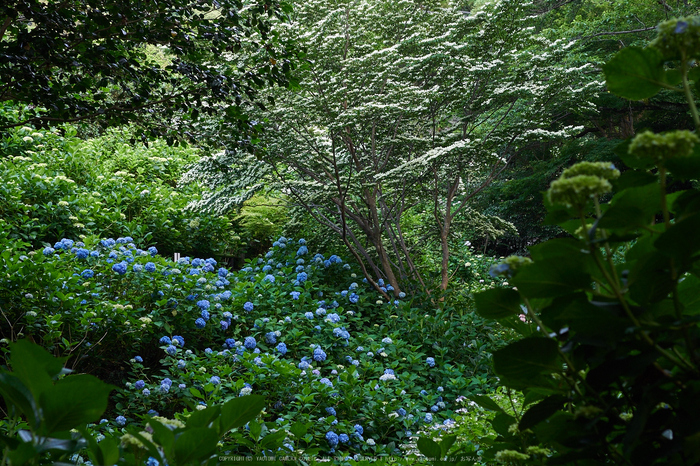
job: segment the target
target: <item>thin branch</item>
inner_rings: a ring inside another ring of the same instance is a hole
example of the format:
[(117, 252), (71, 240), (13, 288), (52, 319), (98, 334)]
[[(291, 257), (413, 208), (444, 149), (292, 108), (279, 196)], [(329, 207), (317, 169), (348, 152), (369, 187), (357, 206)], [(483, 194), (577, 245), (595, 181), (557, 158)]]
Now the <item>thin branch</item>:
[(4, 22), (0, 28), (0, 41), (2, 40), (5, 33), (7, 29), (12, 22), (12, 18), (11, 17), (7, 17)]
[(597, 33), (592, 35), (581, 37), (581, 39), (589, 39), (594, 37), (612, 35), (620, 35), (636, 33), (644, 32), (656, 29), (654, 25), (653, 27), (648, 27), (639, 29), (623, 31), (614, 31)]

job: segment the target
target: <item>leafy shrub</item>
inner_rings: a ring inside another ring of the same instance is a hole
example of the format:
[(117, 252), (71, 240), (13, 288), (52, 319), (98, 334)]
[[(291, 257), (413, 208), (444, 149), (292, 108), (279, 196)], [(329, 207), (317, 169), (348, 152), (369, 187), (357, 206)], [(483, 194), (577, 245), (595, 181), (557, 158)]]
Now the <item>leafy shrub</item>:
[[(567, 169), (551, 184), (546, 199), (550, 220), (568, 231), (572, 237), (552, 240), (529, 249), (533, 260), (513, 256), (492, 269), (495, 274), (506, 274), (514, 287), (488, 290), (474, 297), (481, 316), (509, 321), (525, 337), (493, 353), (494, 369), (503, 385), (523, 392), (524, 415), (500, 414), (493, 420), (498, 436), (484, 452), (484, 458), (539, 465), (546, 450), (549, 464), (697, 464), (700, 459), (700, 424), (696, 400), (700, 392), (700, 331), (697, 318), (700, 287), (697, 232), (700, 220), (700, 191), (693, 189), (667, 194), (670, 180), (689, 181), (700, 179), (700, 138), (693, 132), (683, 130), (658, 134), (643, 132), (617, 149), (617, 154), (631, 168), (622, 175), (611, 163), (580, 163)], [(689, 82), (700, 82), (697, 68), (690, 71), (690, 61), (700, 58), (700, 17), (671, 20), (660, 25), (658, 38), (647, 48), (630, 47), (622, 50), (604, 67), (610, 91), (634, 100), (652, 97), (662, 86), (686, 94), (696, 129), (700, 132), (700, 119)], [(608, 204), (600, 204), (600, 197), (613, 190), (614, 194)], [(612, 260), (618, 250), (624, 255), (618, 263)]]
[(215, 260), (182, 258), (177, 263), (136, 247), (131, 238), (104, 241), (89, 236), (84, 244), (64, 239), (51, 248), (27, 253), (17, 243), (0, 256), (8, 275), (0, 278), (0, 291), (13, 334), (4, 334), (5, 338), (29, 337), (59, 355), (70, 356), (69, 365), (95, 374), (121, 387), (113, 399), (112, 421), (95, 426), (95, 432), (109, 437), (121, 428), (115, 418), (122, 415), (127, 425), (136, 424), (151, 409), (176, 420), (199, 406), (210, 406), (248, 394), (264, 395), (268, 404), (263, 414), (248, 430), (223, 439), (223, 450), (248, 454), (265, 451), (266, 437), (309, 454), (396, 454), (400, 445), (422, 426), (453, 418), (455, 397), (484, 392), (492, 383), (484, 372), (489, 345), (470, 345), (493, 328), (470, 329), (470, 342), (459, 335), (469, 325), (481, 326), (478, 319), (447, 320), (449, 312), (412, 322), (440, 339), (420, 343), (420, 332), (407, 334), (395, 323), (399, 316), (419, 318), (406, 300), (387, 301), (357, 278), (356, 271), (337, 256), (312, 255), (306, 242), (280, 238), (265, 257), (251, 261), (238, 274), (219, 267)]
[(175, 189), (176, 180), (186, 164), (197, 158), (192, 149), (170, 147), (156, 140), (149, 148), (128, 145), (118, 139), (124, 136), (117, 132), (99, 139), (83, 142), (72, 136), (71, 127), (66, 127), (67, 134), (62, 136), (57, 129), (46, 131), (23, 127), (12, 130), (2, 143), (5, 157), (0, 160), (0, 173), (4, 182), (0, 186), (0, 216), (12, 227), (9, 236), (31, 242), (36, 248), (43, 243), (51, 244), (63, 237), (82, 238), (90, 235), (107, 236), (132, 236), (139, 242), (154, 245), (167, 255), (177, 251), (183, 254), (219, 255), (235, 235), (230, 220), (221, 216), (186, 211), (187, 204), (198, 195), (196, 185)]

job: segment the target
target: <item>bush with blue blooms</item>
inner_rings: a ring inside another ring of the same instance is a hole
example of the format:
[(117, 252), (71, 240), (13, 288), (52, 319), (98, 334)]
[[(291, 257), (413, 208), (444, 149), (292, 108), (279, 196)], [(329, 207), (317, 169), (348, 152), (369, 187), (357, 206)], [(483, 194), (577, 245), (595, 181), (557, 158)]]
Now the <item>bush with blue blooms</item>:
[[(41, 321), (25, 311), (18, 318), (37, 329), (34, 337), (61, 347), (63, 335), (86, 334), (97, 349), (81, 343), (78, 351), (86, 355), (76, 369), (101, 367), (90, 355), (107, 347), (98, 339), (107, 332), (111, 350), (100, 353), (102, 358), (132, 357), (130, 379), (116, 394), (116, 414), (125, 417), (127, 426), (151, 409), (172, 416), (202, 402), (211, 407), (224, 398), (263, 394), (269, 402), (261, 421), (275, 423), (275, 430), (288, 431), (300, 419), (309, 424), (307, 446), (351, 454), (381, 451), (399, 455), (387, 445), (407, 443), (406, 431), (418, 431), (432, 406), (445, 403), (434, 415), (436, 422), (452, 417), (454, 397), (480, 393), (491, 385), (488, 379), (467, 376), (473, 369), (433, 346), (434, 341), (408, 341), (396, 325), (396, 316), (409, 310), (385, 301), (359, 278), (356, 271), (338, 256), (330, 255), (327, 268), (322, 255), (302, 265), (294, 248), (273, 247), (261, 264), (252, 259), (238, 272), (214, 268), (213, 262), (191, 257), (174, 262), (121, 239), (86, 239), (87, 256), (82, 259), (62, 246), (48, 255), (15, 251), (17, 259), (5, 264), (18, 281), (29, 270), (44, 270), (62, 278), (59, 287), (71, 312), (63, 315), (49, 306), (55, 294), (47, 287), (24, 288), (33, 298), (22, 298), (28, 309), (40, 309), (52, 318)], [(441, 361), (452, 361), (428, 372), (425, 363), (429, 354), (439, 354)], [(245, 442), (237, 443), (235, 434), (225, 450), (246, 452)], [(262, 263), (275, 269), (274, 282), (266, 278)], [(290, 433), (279, 441), (299, 445), (300, 440)], [(478, 359), (480, 352), (460, 346), (460, 351)], [(308, 410), (310, 400), (323, 406), (317, 410)], [(198, 275), (189, 275), (189, 266), (199, 266)], [(121, 267), (129, 256), (134, 260), (120, 273)], [(374, 447), (364, 441), (363, 435), (376, 440)], [(301, 279), (297, 266), (304, 265), (305, 279)], [(445, 386), (445, 393), (438, 393), (437, 386)]]

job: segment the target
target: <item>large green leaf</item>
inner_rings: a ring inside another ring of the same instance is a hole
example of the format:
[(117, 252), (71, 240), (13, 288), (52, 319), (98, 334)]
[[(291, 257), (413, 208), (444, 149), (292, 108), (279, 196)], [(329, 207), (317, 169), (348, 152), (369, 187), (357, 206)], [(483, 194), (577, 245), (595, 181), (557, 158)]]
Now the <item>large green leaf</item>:
[(244, 397), (239, 397), (229, 401), (221, 407), (220, 430), (222, 434), (234, 428), (240, 427), (244, 425), (255, 418), (265, 406), (265, 397), (258, 395), (249, 395)]
[(647, 225), (652, 222), (654, 214), (661, 210), (661, 192), (658, 184), (653, 183), (638, 187), (634, 187), (626, 189), (612, 199), (610, 203), (610, 207), (606, 210), (598, 222), (598, 226), (604, 228), (634, 228)]
[(21, 340), (10, 345), (11, 350), (10, 361), (13, 372), (33, 394), (35, 399), (39, 399), (42, 393), (53, 385), (52, 379), (61, 373), (65, 359), (58, 359), (54, 357), (41, 347), (26, 340)]
[(477, 314), (485, 318), (492, 319), (498, 319), (522, 313), (520, 306), (520, 296), (517, 292), (509, 288), (494, 288), (479, 293), (474, 296)]
[(178, 464), (185, 464), (196, 460), (200, 460), (208, 457), (215, 453), (218, 440), (218, 436), (214, 430), (209, 428), (189, 428), (177, 438), (174, 449), (176, 462)]
[(438, 444), (430, 438), (424, 437), (420, 437), (417, 442), (417, 446), (420, 452), (426, 457), (430, 458), (434, 461), (441, 457), (442, 450)]
[(545, 298), (565, 295), (573, 291), (590, 288), (592, 280), (590, 275), (581, 269), (581, 264), (575, 257), (559, 257), (544, 261), (540, 261), (522, 268), (510, 281), (524, 295), (529, 298)]
[(692, 155), (688, 157), (677, 157), (666, 160), (666, 166), (671, 173), (673, 178), (682, 181), (696, 180), (700, 178), (700, 146), (696, 146)]
[(561, 369), (561, 362), (559, 358), (557, 342), (549, 338), (529, 337), (512, 343), (505, 347), (494, 352), (493, 357), (494, 370), (496, 374), (510, 381), (527, 384), (530, 380), (542, 374), (547, 374)]
[(657, 302), (666, 298), (673, 289), (674, 281), (670, 276), (671, 258), (657, 252), (651, 252), (638, 259), (634, 264), (630, 272), (628, 279), (628, 284), (631, 298), (638, 304), (643, 305)]
[(187, 427), (191, 428), (196, 427), (202, 427), (200, 428), (208, 427), (219, 415), (221, 411), (221, 406), (215, 405), (206, 408), (202, 410), (195, 410), (188, 418), (186, 422)]
[(530, 428), (547, 419), (561, 408), (566, 401), (565, 397), (558, 395), (553, 395), (530, 407), (528, 410), (522, 417), (519, 424), (519, 430), (523, 431)]
[(43, 411), (44, 421), (39, 432), (43, 435), (72, 429), (96, 420), (100, 417), (107, 407), (109, 393), (115, 388), (90, 375), (77, 375), (67, 377), (61, 380), (54, 386), (42, 394), (40, 400), (40, 405)]
[(700, 278), (694, 275), (687, 275), (682, 279), (678, 285), (678, 296), (684, 308), (684, 314), (691, 315), (695, 315), (700, 314)]
[(698, 230), (700, 232), (700, 214), (695, 214), (691, 216), (675, 223), (654, 242), (654, 245), (661, 251), (670, 256), (683, 261), (688, 260), (692, 255), (700, 250), (700, 242), (696, 239)]
[(617, 53), (608, 63), (603, 66), (603, 70), (606, 77), (607, 86), (609, 91), (621, 97), (632, 100), (640, 100), (649, 98), (655, 95), (665, 83), (665, 79), (662, 54), (654, 48), (626, 47)]
[(172, 430), (168, 427), (156, 420), (152, 419), (147, 423), (153, 430), (153, 440), (162, 447), (166, 457), (171, 458), (174, 453), (175, 436)]
[(35, 399), (29, 390), (18, 377), (8, 373), (0, 373), (0, 394), (5, 400), (7, 407), (13, 405), (18, 411), (26, 416), (31, 427), (36, 428), (41, 417), (40, 411)]

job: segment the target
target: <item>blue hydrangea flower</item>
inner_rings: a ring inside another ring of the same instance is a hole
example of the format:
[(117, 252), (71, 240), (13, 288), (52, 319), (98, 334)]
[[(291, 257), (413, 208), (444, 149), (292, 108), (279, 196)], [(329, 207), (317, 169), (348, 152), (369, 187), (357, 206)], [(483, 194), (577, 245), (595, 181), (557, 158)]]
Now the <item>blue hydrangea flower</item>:
[(156, 267), (154, 263), (152, 262), (147, 262), (144, 268), (146, 272), (154, 272), (156, 269)]
[(251, 336), (247, 337), (246, 336), (244, 343), (245, 348), (251, 350), (255, 348), (257, 343), (255, 338)]
[(127, 263), (125, 262), (121, 262), (113, 265), (112, 268), (113, 271), (121, 275), (124, 275), (127, 271)]
[(170, 345), (171, 344), (171, 340), (168, 336), (164, 336), (158, 341), (162, 344), (166, 345)]
[(355, 426), (354, 424), (354, 429), (357, 434), (362, 435), (363, 435), (364, 431), (363, 427), (361, 425), (357, 424)]
[(138, 356), (135, 356), (134, 360), (139, 363), (143, 363), (143, 359), (142, 357), (137, 355)]
[(175, 345), (179, 345), (184, 347), (185, 343), (185, 341), (183, 337), (178, 335), (176, 335), (172, 337), (172, 343)]
[(247, 312), (249, 312), (253, 310), (254, 308), (254, 306), (252, 302), (247, 302), (243, 305), (243, 309)]
[(324, 377), (319, 380), (319, 382), (331, 388), (333, 388), (333, 384), (332, 383), (329, 379)]
[(102, 240), (101, 239), (100, 244), (104, 247), (109, 248), (113, 247), (116, 243), (114, 239), (110, 238)]
[(326, 320), (328, 320), (333, 323), (337, 323), (340, 322), (340, 316), (336, 313), (331, 313), (326, 316)]
[(433, 357), (427, 357), (426, 362), (431, 368), (435, 366), (435, 361)]
[(177, 353), (177, 349), (175, 346), (171, 345), (170, 345), (165, 349), (166, 353), (172, 356), (173, 356)]
[(308, 253), (308, 249), (305, 245), (301, 245), (303, 246), (300, 246), (296, 254), (298, 256), (306, 255)]
[(263, 278), (263, 282), (268, 281), (266, 282), (274, 283), (275, 281), (275, 277), (272, 275), (268, 274)]
[(444, 390), (444, 388), (442, 386), (438, 386), (437, 389), (438, 392), (443, 392)]
[(303, 360), (298, 364), (298, 368), (302, 370), (305, 370), (310, 368), (310, 364), (307, 361)]
[(347, 434), (343, 433), (342, 433), (337, 437), (339, 437), (339, 441), (344, 444), (345, 442), (346, 444), (349, 440), (349, 436)]
[(208, 321), (210, 317), (210, 315), (208, 311), (206, 310), (202, 310), (201, 313), (201, 317), (206, 321)]
[(195, 320), (195, 324), (196, 328), (201, 329), (205, 327), (206, 325), (206, 321), (202, 318), (200, 317)]
[(126, 423), (126, 419), (125, 417), (120, 415), (115, 419), (116, 423), (120, 426), (124, 426)]
[(316, 347), (313, 352), (313, 359), (318, 362), (321, 362), (326, 360), (326, 354), (320, 347)]
[(196, 302), (197, 305), (200, 309), (205, 310), (210, 308), (210, 302), (207, 300), (201, 300)]
[(354, 304), (358, 302), (359, 300), (359, 296), (355, 293), (353, 293), (349, 295), (349, 301)]
[(339, 439), (338, 435), (334, 432), (332, 431), (328, 431), (325, 437), (329, 444), (332, 448), (336, 447), (338, 444)]
[(81, 272), (81, 276), (86, 279), (93, 278), (94, 274), (94, 271), (90, 269), (86, 269)]
[(222, 329), (222, 330), (226, 331), (229, 327), (229, 322), (225, 320), (221, 320), (223, 321), (220, 321), (220, 325)]
[(399, 408), (397, 411), (397, 413), (401, 416), (406, 416), (407, 413), (405, 409), (403, 408)]
[(217, 385), (221, 383), (221, 381), (219, 377), (217, 376), (212, 376), (210, 379), (210, 383), (214, 385)]
[(180, 359), (177, 364), (178, 369), (184, 369), (186, 366), (186, 362), (184, 360)]
[(433, 421), (433, 417), (431, 413), (427, 413), (425, 416), (424, 421), (427, 423), (432, 423)]
[(288, 351), (286, 345), (286, 344), (282, 342), (283, 343), (279, 343), (276, 347), (276, 349), (283, 357), (287, 352)]
[(142, 392), (144, 394), (142, 395), (149, 396), (151, 394), (150, 390), (148, 388), (144, 388)]
[(212, 354), (213, 352), (211, 348), (205, 348), (204, 352), (206, 353), (204, 354)]
[(146, 463), (146, 466), (159, 466), (159, 461), (156, 459), (152, 457), (149, 457)]
[(78, 259), (85, 259), (89, 256), (89, 252), (88, 250), (83, 248), (80, 248), (75, 251), (75, 254)]
[(134, 383), (134, 388), (138, 390), (142, 390), (145, 386), (145, 382), (142, 380), (138, 380), (138, 381)]
[(336, 410), (332, 407), (328, 407), (325, 409), (328, 415), (333, 416), (337, 416)]
[(431, 411), (435, 413), (439, 411), (439, 407), (436, 405), (434, 405), (431, 407)]
[(309, 312), (307, 312), (304, 314), (306, 318), (312, 320), (314, 317), (313, 313)]
[(143, 269), (143, 265), (139, 264), (134, 264), (132, 267), (133, 271), (139, 273), (137, 272), (141, 272)]

